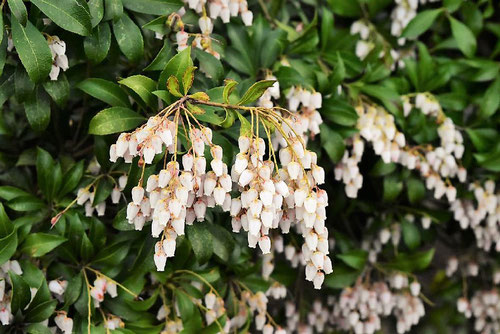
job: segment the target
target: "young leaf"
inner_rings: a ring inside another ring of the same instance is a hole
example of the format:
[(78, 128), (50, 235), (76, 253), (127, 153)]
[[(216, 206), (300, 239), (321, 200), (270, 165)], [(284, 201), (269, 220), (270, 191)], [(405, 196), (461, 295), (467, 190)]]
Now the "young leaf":
[(80, 0), (30, 0), (37, 7), (55, 23), (62, 28), (71, 32), (84, 36), (89, 35), (92, 29), (91, 18), (87, 2)]
[(170, 76), (168, 79), (167, 84), (167, 88), (169, 92), (173, 95), (177, 97), (181, 97), (183, 96), (180, 91), (180, 87), (178, 79), (174, 76)]
[(26, 28), (22, 26), (15, 17), (11, 16), (12, 30), (12, 39), (15, 47), (18, 53), (22, 63), (32, 81), (39, 82), (46, 78), (51, 70), (52, 64), (52, 56), (46, 40), (31, 22), (27, 21)]
[(89, 134), (100, 135), (105, 135), (129, 130), (144, 122), (145, 119), (139, 114), (127, 108), (121, 107), (112, 107), (103, 110), (93, 117), (89, 125)]
[(234, 80), (230, 79), (226, 79), (225, 81), (225, 85), (223, 91), (223, 99), (224, 103), (229, 104), (229, 98), (235, 87), (238, 83)]
[(168, 78), (173, 75), (178, 79), (179, 83), (181, 83), (183, 79), (183, 75), (190, 66), (194, 66), (191, 57), (191, 47), (188, 47), (171, 58), (166, 67), (161, 73), (158, 82), (158, 89), (165, 89)]
[(115, 37), (120, 49), (127, 58), (128, 59), (133, 62), (138, 62), (142, 59), (144, 50), (144, 43), (142, 34), (140, 29), (130, 18), (125, 12), (118, 20), (112, 23)]
[(495, 114), (498, 109), (500, 105), (500, 94), (497, 92), (500, 92), (500, 77), (497, 76), (494, 82), (489, 86), (480, 102), (481, 110), (481, 115), (485, 118), (491, 117)]
[(185, 72), (183, 76), (183, 80), (184, 94), (187, 95), (189, 91), (192, 86), (194, 79), (194, 74), (197, 67), (191, 66), (189, 66)]
[(475, 54), (476, 48), (476, 39), (472, 32), (466, 25), (461, 22), (450, 16), (449, 17), (450, 23), (453, 36), (459, 48), (467, 57), (471, 57)]
[(275, 83), (275, 80), (262, 80), (260, 81), (255, 83), (248, 89), (240, 100), (237, 104), (240, 105), (244, 105), (255, 101), (260, 98), (265, 91)]

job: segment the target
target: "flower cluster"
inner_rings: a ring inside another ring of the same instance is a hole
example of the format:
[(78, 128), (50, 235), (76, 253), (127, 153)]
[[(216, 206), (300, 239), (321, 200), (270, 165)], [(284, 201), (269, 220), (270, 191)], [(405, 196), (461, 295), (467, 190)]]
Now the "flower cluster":
[(114, 282), (109, 280), (104, 277), (100, 277), (98, 276), (94, 282), (94, 284), (90, 291), (90, 295), (94, 300), (94, 306), (99, 307), (100, 302), (103, 302), (106, 293), (110, 295), (111, 299), (117, 297), (117, 286)]
[(66, 51), (66, 45), (64, 41), (60, 40), (58, 36), (48, 36), (48, 43), (52, 56), (52, 67), (49, 75), (51, 80), (55, 81), (58, 77), (61, 69), (65, 71), (69, 68), (68, 59), (65, 53)]
[(375, 44), (369, 40), (370, 36), (370, 32), (371, 28), (366, 21), (362, 20), (357, 21), (353, 22), (350, 28), (350, 32), (352, 35), (359, 34), (360, 40), (357, 41), (355, 51), (356, 55), (362, 60), (366, 58), (370, 52), (375, 48)]
[(248, 8), (247, 0), (240, 1), (242, 0), (182, 0), (187, 4), (189, 8), (199, 13), (205, 12), (207, 7), (210, 18), (216, 20), (219, 16), (223, 23), (229, 23), (231, 17), (235, 17), (240, 15), (243, 22), (246, 26), (252, 25), (253, 17), (253, 13)]
[(340, 181), (341, 179), (345, 186), (346, 195), (350, 198), (356, 198), (357, 194), (363, 183), (363, 175), (360, 173), (358, 165), (361, 160), (364, 150), (364, 143), (358, 134), (347, 140), (346, 146), (350, 148), (345, 150), (344, 154), (340, 162), (336, 164), (334, 171), (335, 180)]
[(497, 289), (493, 288), (494, 289), (476, 291), (470, 301), (467, 298), (463, 297), (457, 300), (457, 310), (468, 318), (473, 317), (474, 319), (474, 330), (479, 333), (485, 334), (494, 333), (498, 333), (500, 330), (500, 298)]

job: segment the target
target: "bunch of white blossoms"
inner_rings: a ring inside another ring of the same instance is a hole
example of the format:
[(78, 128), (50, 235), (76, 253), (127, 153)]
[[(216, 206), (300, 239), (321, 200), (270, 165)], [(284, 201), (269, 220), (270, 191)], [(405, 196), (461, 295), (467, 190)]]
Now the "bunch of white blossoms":
[(265, 255), (271, 251), (271, 240), (269, 236), (269, 230), (280, 227), (283, 233), (288, 233), (292, 224), (304, 238), (306, 242), (302, 250), (304, 255), (306, 266), (306, 280), (313, 281), (316, 288), (320, 288), (324, 279), (324, 273), (330, 273), (332, 269), (331, 261), (328, 257), (328, 231), (325, 226), (327, 198), (327, 193), (316, 186), (324, 183), (324, 170), (316, 164), (316, 155), (306, 149), (300, 139), (284, 132), (290, 145), (281, 149), (279, 153), (279, 158), (282, 168), (275, 170), (275, 164), (270, 160), (263, 161), (266, 150), (266, 144), (262, 138), (241, 136), (238, 141), (240, 150), (231, 172), (232, 179), (238, 185), (241, 196), (232, 199), (230, 212), (232, 217), (233, 232), (239, 232), (241, 227), (248, 232), (248, 239), (249, 247), (256, 247), (257, 243)]
[(471, 228), (473, 229), (478, 247), (488, 252), (494, 244), (496, 252), (500, 252), (500, 193), (495, 193), (495, 181), (489, 180), (482, 185), (478, 183), (471, 183), (468, 188), (473, 192), (475, 201), (467, 199), (461, 199), (451, 204), (451, 209), (454, 214), (454, 219), (458, 221), (462, 229)]
[[(87, 186), (82, 188), (78, 189), (76, 203), (79, 205), (84, 206), (85, 210), (85, 215), (91, 218), (96, 210), (97, 216), (104, 216), (106, 208), (106, 203), (107, 202), (103, 201), (94, 205), (94, 202), (96, 187)], [(117, 204), (122, 196), (122, 193), (127, 183), (128, 175), (121, 175), (115, 185), (111, 193), (110, 197), (113, 204)]]
[(357, 194), (363, 183), (363, 175), (360, 173), (358, 165), (364, 152), (364, 143), (358, 134), (357, 134), (347, 141), (346, 146), (350, 148), (345, 150), (342, 160), (336, 164), (334, 171), (335, 180), (340, 181), (341, 179), (345, 186), (346, 196), (350, 198), (356, 198)]
[(492, 288), (494, 289), (476, 291), (470, 302), (464, 297), (457, 300), (457, 310), (468, 318), (473, 317), (474, 319), (474, 331), (484, 334), (489, 334), (498, 333), (500, 330), (500, 298), (497, 288)]
[(111, 298), (117, 297), (117, 286), (115, 282), (110, 281), (103, 277), (97, 277), (94, 284), (90, 290), (90, 294), (94, 301), (94, 305), (99, 308), (100, 302), (104, 301), (105, 293), (109, 294)]
[[(289, 110), (293, 113), (293, 117), (290, 118), (291, 124), (296, 133), (302, 136), (303, 140), (307, 143), (307, 134), (314, 136), (320, 133), (320, 129), (319, 127), (323, 122), (321, 115), (318, 110), (322, 107), (322, 96), (320, 92), (312, 91), (306, 89), (299, 86), (292, 86), (288, 91), (286, 95), (288, 102)], [(285, 146), (282, 139), (280, 138), (280, 145)], [(291, 116), (285, 114), (284, 117)]]
[[(275, 328), (274, 322), (267, 312), (268, 299), (264, 293), (260, 291), (254, 294), (249, 291), (243, 291), (241, 295), (240, 313), (231, 320), (232, 328), (240, 328), (247, 320), (249, 310), (251, 314), (257, 314), (254, 316), (255, 326), (256, 329), (263, 332), (263, 334), (286, 334), (286, 331), (280, 327)], [(248, 305), (248, 310), (246, 306), (246, 305)]]
[[(425, 179), (427, 189), (434, 191), (434, 197), (439, 200), (444, 194), (451, 203), (456, 200), (456, 189), (451, 183), (444, 179), (450, 177), (457, 177), (463, 183), (466, 178), (466, 170), (457, 163), (454, 149), (451, 153), (443, 147), (434, 148), (430, 145), (425, 148), (413, 148), (410, 146), (406, 146), (406, 139), (403, 133), (399, 132), (396, 127), (393, 116), (379, 106), (367, 105), (359, 105), (356, 109), (359, 116), (357, 126), (360, 131), (361, 137), (372, 143), (375, 153), (380, 156), (385, 163), (394, 162), (398, 163), (411, 170), (417, 169)], [(449, 145), (448, 150), (457, 146)], [(463, 152), (463, 150), (457, 149), (457, 152)]]
[(370, 36), (370, 32), (371, 28), (370, 27), (365, 20), (359, 20), (352, 23), (350, 28), (350, 32), (352, 35), (359, 34), (360, 38), (356, 44), (355, 52), (358, 58), (362, 60), (365, 59), (368, 54), (374, 49), (375, 45), (372, 41), (369, 40)]
[[(132, 189), (132, 200), (127, 207), (127, 218), (130, 224), (134, 224), (136, 230), (142, 230), (146, 221), (151, 221), (152, 237), (158, 237), (162, 234), (161, 241), (156, 244), (154, 259), (158, 270), (163, 271), (168, 257), (173, 257), (175, 253), (177, 235), (184, 235), (185, 225), (191, 225), (195, 220), (203, 221), (207, 207), (221, 206), (224, 211), (229, 211), (231, 204), (230, 192), (232, 187), (231, 178), (228, 174), (227, 165), (222, 161), (223, 151), (221, 147), (212, 143), (212, 131), (204, 126), (201, 130), (193, 127), (189, 131), (189, 141), (191, 145), (187, 153), (182, 156), (182, 170), (176, 159), (177, 129), (176, 123), (170, 119), (153, 116), (148, 121), (146, 125), (131, 133), (121, 134), (116, 144), (112, 145), (110, 149), (111, 160), (115, 162), (117, 157), (124, 157), (129, 160), (134, 156), (140, 156), (146, 164), (152, 163), (155, 154), (162, 153), (164, 144), (173, 157), (158, 174), (154, 174), (148, 177), (145, 190), (142, 186), (142, 182)], [(205, 146), (209, 146), (212, 159), (210, 163), (212, 171), (206, 172)]]
[(420, 293), (420, 284), (415, 281), (409, 284), (406, 276), (399, 274), (395, 274), (389, 278), (390, 287), (383, 281), (362, 284), (359, 280), (354, 287), (350, 287), (343, 290), (337, 302), (333, 303), (333, 309), (331, 322), (334, 327), (343, 330), (351, 330), (357, 334), (371, 334), (381, 329), (381, 317), (395, 316), (397, 320), (396, 331), (400, 334), (408, 332), (412, 326), (418, 324), (419, 320), (425, 313), (423, 302), (418, 296)]
[(51, 80), (55, 81), (58, 77), (61, 69), (65, 71), (69, 68), (68, 59), (65, 54), (66, 50), (66, 45), (64, 41), (60, 40), (58, 36), (48, 36), (48, 45), (52, 55), (52, 67), (49, 76)]
[(205, 8), (208, 8), (208, 13), (211, 19), (216, 19), (220, 17), (223, 23), (230, 23), (230, 18), (240, 15), (243, 22), (246, 26), (252, 26), (253, 14), (248, 8), (247, 0), (183, 0), (188, 6), (191, 9), (198, 13), (203, 13)]

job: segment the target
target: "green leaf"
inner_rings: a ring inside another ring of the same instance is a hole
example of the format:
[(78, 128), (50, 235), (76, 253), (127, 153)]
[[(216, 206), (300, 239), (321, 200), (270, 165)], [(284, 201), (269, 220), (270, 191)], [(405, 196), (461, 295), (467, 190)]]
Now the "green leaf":
[(127, 242), (118, 242), (105, 247), (101, 249), (95, 257), (92, 262), (93, 264), (116, 265), (116, 263), (120, 263), (127, 255), (131, 245)]
[(231, 233), (221, 226), (216, 224), (208, 224), (207, 226), (211, 234), (212, 243), (213, 249), (213, 253), (220, 259), (224, 262), (227, 262), (230, 256), (233, 251), (235, 244), (235, 242)]
[(89, 125), (89, 134), (100, 135), (104, 135), (126, 131), (134, 128), (144, 122), (145, 118), (128, 108), (120, 107), (112, 107), (103, 110), (93, 117)]
[(250, 123), (240, 112), (235, 110), (235, 112), (241, 124), (240, 129), (240, 136), (245, 136), (250, 138), (252, 135), (252, 127)]
[(52, 99), (59, 107), (63, 107), (68, 99), (70, 91), (70, 86), (65, 74), (64, 73), (60, 73), (57, 81), (51, 80), (47, 81), (43, 83), (43, 87), (47, 93)]
[(126, 218), (126, 208), (124, 208), (119, 211), (118, 212), (113, 220), (112, 226), (116, 229), (122, 231), (127, 231), (134, 230), (134, 225), (129, 223), (127, 219)]
[(57, 300), (49, 300), (39, 304), (32, 308), (30, 303), (30, 306), (26, 312), (27, 314), (26, 321), (29, 322), (36, 323), (41, 322), (49, 318), (54, 312), (57, 304)]
[(487, 128), (480, 128), (476, 129), (466, 129), (466, 131), (475, 148), (480, 152), (485, 152), (491, 149), (498, 141), (499, 137), (499, 133), (495, 129)]
[(12, 37), (14, 45), (18, 53), (22, 63), (32, 81), (39, 82), (46, 78), (51, 70), (52, 64), (52, 55), (47, 42), (41, 33), (37, 30), (35, 26), (28, 21), (25, 28), (13, 17), (11, 17), (12, 31)]
[(358, 117), (357, 113), (351, 105), (343, 100), (339, 99), (331, 98), (323, 102), (323, 106), (320, 113), (333, 122), (340, 125), (347, 126), (352, 126), (356, 124)]
[(355, 269), (361, 270), (365, 265), (368, 255), (366, 251), (358, 249), (359, 250), (352, 250), (348, 252), (340, 254), (337, 254), (336, 257), (343, 261), (346, 264), (351, 267)]
[(51, 330), (46, 326), (41, 323), (33, 323), (26, 327), (26, 332), (29, 334), (52, 334)]
[(476, 44), (476, 39), (474, 35), (471, 31), (466, 25), (461, 22), (450, 16), (449, 17), (450, 23), (453, 36), (460, 50), (468, 57), (472, 57), (475, 53), (477, 45)]
[(425, 197), (425, 193), (426, 189), (424, 183), (419, 179), (415, 178), (411, 178), (406, 181), (406, 182), (408, 198), (410, 202), (410, 203), (414, 204), (420, 201)]
[(132, 11), (139, 12), (139, 13), (156, 15), (160, 14), (163, 15), (167, 15), (173, 12), (179, 10), (183, 6), (183, 2), (180, 0), (143, 0), (139, 1), (133, 0), (122, 0), (124, 7)]
[(412, 272), (424, 269), (428, 267), (434, 257), (435, 249), (433, 248), (426, 251), (418, 252), (412, 254), (402, 253), (396, 256), (394, 260), (385, 265), (390, 268), (407, 272)]
[(207, 228), (206, 223), (197, 223), (199, 224), (190, 225), (186, 226), (186, 235), (191, 244), (194, 253), (198, 263), (202, 264), (208, 261), (212, 255), (213, 251), (213, 244), (211, 235)]
[(358, 17), (362, 15), (361, 7), (360, 6), (357, 0), (348, 1), (338, 0), (328, 0), (328, 3), (332, 9), (334, 13), (340, 15), (340, 16), (353, 17)]
[(11, 271), (8, 272), (12, 284), (11, 299), (11, 313), (16, 314), (18, 310), (23, 310), (28, 303), (29, 303), (31, 298), (31, 294), (29, 286), (24, 279), (20, 276), (16, 274)]
[(262, 80), (260, 81), (255, 83), (248, 89), (240, 100), (237, 104), (239, 105), (243, 105), (251, 103), (255, 101), (261, 97), (264, 92), (276, 82), (275, 80)]
[(354, 283), (361, 273), (361, 272), (345, 265), (341, 263), (336, 265), (333, 273), (325, 277), (325, 286), (336, 289), (342, 289), (346, 287), (350, 286)]
[(65, 306), (68, 306), (74, 304), (80, 295), (82, 286), (83, 284), (83, 278), (81, 273), (79, 273), (73, 277), (68, 281), (68, 285), (66, 290), (64, 294), (64, 300)]
[(82, 236), (82, 241), (80, 249), (80, 255), (83, 260), (86, 261), (90, 260), (93, 257), (94, 253), (94, 247), (92, 243), (85, 233), (83, 233)]
[(443, 12), (443, 8), (426, 10), (418, 13), (409, 23), (404, 30), (401, 37), (411, 38), (412, 39), (417, 37), (423, 33), (428, 30), (435, 21), (439, 15)]
[(120, 86), (110, 81), (98, 78), (89, 78), (79, 83), (76, 87), (77, 88), (94, 97), (112, 106), (117, 107), (130, 107), (130, 105), (127, 94), (120, 88)]
[(500, 77), (497, 76), (496, 80), (489, 86), (480, 102), (481, 110), (481, 117), (486, 118), (493, 116), (499, 108), (500, 104), (500, 94), (497, 92), (500, 92)]
[(102, 22), (94, 28), (89, 36), (84, 39), (84, 51), (87, 58), (94, 64), (98, 64), (104, 60), (108, 54), (110, 48), (111, 42), (111, 30), (107, 22)]
[(190, 297), (184, 291), (180, 289), (175, 289), (174, 294), (177, 306), (181, 317), (184, 322), (188, 321), (188, 319), (191, 319), (195, 310), (194, 304)]
[(163, 46), (154, 59), (145, 69), (144, 67), (144, 71), (159, 71), (163, 70), (166, 66), (172, 55), (172, 49), (168, 40), (169, 39), (165, 39), (164, 41), (164, 45)]
[(227, 104), (229, 104), (229, 98), (232, 92), (234, 91), (235, 87), (238, 83), (234, 80), (230, 79), (226, 79), (225, 81), (225, 85), (223, 91), (223, 102)]
[(86, 2), (82, 0), (30, 0), (36, 6), (56, 24), (62, 28), (71, 32), (84, 36), (90, 35), (92, 28), (90, 12)]
[(334, 22), (334, 18), (332, 13), (325, 8), (322, 11), (323, 17), (322, 15), (321, 28), (321, 50), (325, 50), (331, 35), (333, 35)]
[(27, 21), (28, 15), (26, 7), (23, 2), (22, 0), (8, 0), (7, 2), (10, 10), (12, 14), (14, 14), (15, 18), (24, 26), (25, 26)]
[(44, 233), (40, 232), (41, 233), (32, 233), (27, 236), (25, 240), (21, 246), (21, 251), (33, 257), (39, 257), (44, 255), (60, 245), (60, 244), (64, 243), (67, 239), (61, 236), (53, 234)]
[(112, 23), (115, 37), (121, 51), (130, 61), (134, 62), (138, 62), (142, 59), (144, 50), (144, 43), (142, 34), (140, 29), (130, 18), (125, 12), (118, 20)]
[(321, 144), (324, 150), (325, 150), (331, 161), (336, 162), (340, 161), (344, 153), (345, 149), (345, 144), (343, 138), (336, 132), (331, 129), (324, 123), (320, 125), (320, 130)]
[(403, 239), (405, 243), (410, 250), (412, 250), (416, 248), (420, 245), (420, 232), (417, 226), (413, 223), (405, 219), (403, 219), (402, 224), (402, 229)]
[(36, 131), (42, 131), (46, 129), (50, 122), (50, 101), (46, 93), (39, 87), (35, 89), (25, 101), (24, 106), (26, 116), (31, 127)]
[(148, 77), (141, 75), (136, 75), (120, 80), (119, 83), (126, 86), (131, 89), (140, 96), (141, 99), (149, 106), (153, 108), (157, 108), (157, 98), (152, 93), (156, 87), (156, 82)]
[(38, 210), (46, 208), (46, 204), (38, 198), (31, 195), (27, 196), (17, 197), (7, 202), (7, 206), (13, 210), (21, 212), (26, 212)]
[(29, 193), (21, 189), (15, 187), (9, 186), (0, 186), (0, 198), (7, 200), (7, 201), (17, 197), (30, 195)]
[(403, 184), (397, 177), (393, 176), (389, 176), (384, 178), (383, 187), (383, 197), (384, 201), (388, 201), (389, 202), (393, 201), (398, 197), (401, 192), (403, 188)]
[(94, 199), (92, 204), (95, 206), (103, 202), (108, 198), (112, 191), (114, 186), (110, 179), (108, 178), (104, 178), (99, 181), (96, 185), (96, 187)]
[(89, 0), (88, 4), (91, 20), (91, 24), (92, 28), (96, 27), (101, 21), (103, 19), (104, 13), (104, 9), (103, 0)]
[(167, 64), (165, 69), (161, 72), (160, 77), (158, 81), (158, 89), (165, 89), (168, 78), (173, 75), (178, 79), (179, 83), (182, 83), (183, 75), (190, 66), (194, 66), (191, 57), (191, 47), (188, 47), (171, 58)]
[(7, 215), (5, 211), (5, 209), (2, 203), (0, 203), (0, 237), (2, 238), (6, 237), (10, 235), (14, 229), (14, 227), (11, 221)]
[(216, 82), (219, 82), (222, 78), (224, 74), (224, 68), (221, 61), (211, 54), (200, 49), (195, 48), (193, 52), (199, 61), (200, 66), (200, 70)]
[[(0, 238), (0, 265), (2, 265), (10, 259), (14, 254), (17, 248), (18, 243), (17, 232), (16, 230), (12, 229), (12, 232), (8, 235), (4, 237)], [(2, 209), (3, 211), (3, 207), (2, 205)]]
[(24, 101), (31, 95), (32, 95), (35, 88), (35, 84), (31, 81), (26, 71), (22, 67), (17, 67), (14, 76), (15, 94), (18, 101)]
[(133, 300), (126, 300), (127, 305), (131, 308), (136, 311), (146, 311), (152, 307), (155, 303), (159, 294), (159, 289), (156, 289), (154, 293), (148, 298), (144, 300), (137, 301)]
[(171, 94), (177, 97), (181, 97), (183, 96), (180, 91), (180, 85), (178, 79), (174, 76), (170, 76), (167, 81), (167, 88), (170, 93)]
[(395, 163), (390, 163), (386, 164), (382, 159), (379, 159), (373, 167), (370, 172), (370, 175), (375, 176), (384, 176), (389, 174), (393, 172), (396, 168), (397, 167)]
[[(46, 151), (38, 147), (37, 152), (37, 159), (36, 163), (37, 175), (38, 184), (43, 194), (50, 200), (53, 196), (59, 189), (62, 181), (62, 177), (60, 167), (58, 169), (51, 155)], [(58, 173), (55, 172), (58, 170)]]
[(186, 71), (183, 76), (183, 80), (184, 94), (187, 95), (189, 91), (193, 84), (194, 79), (194, 75), (196, 68), (197, 67), (191, 66), (190, 65)]
[(104, 20), (106, 21), (111, 20), (115, 21), (119, 19), (123, 14), (123, 5), (122, 0), (104, 0), (105, 2), (105, 8), (104, 13), (105, 11)]
[(59, 196), (61, 197), (76, 189), (76, 188), (80, 181), (83, 175), (84, 171), (84, 161), (82, 160), (74, 165), (64, 174), (61, 188), (59, 192)]

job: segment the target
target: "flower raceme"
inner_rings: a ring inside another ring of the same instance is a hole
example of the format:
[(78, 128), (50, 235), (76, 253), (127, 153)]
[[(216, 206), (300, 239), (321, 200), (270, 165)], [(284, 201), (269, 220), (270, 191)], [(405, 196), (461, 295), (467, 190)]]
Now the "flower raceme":
[[(305, 242), (302, 249), (306, 265), (306, 279), (314, 283), (315, 288), (321, 288), (325, 274), (332, 273), (332, 263), (328, 256), (328, 231), (325, 226), (328, 197), (326, 192), (319, 187), (325, 180), (324, 170), (317, 164), (316, 154), (306, 149), (303, 139), (290, 124), (293, 117), (281, 117), (282, 108), (248, 107), (211, 102), (207, 99), (197, 99), (192, 96), (185, 96), (149, 119), (147, 123), (130, 133), (122, 133), (115, 144), (110, 146), (110, 160), (114, 162), (121, 157), (128, 163), (138, 156), (138, 164), (143, 170), (139, 184), (132, 189), (132, 200), (127, 207), (127, 219), (138, 231), (150, 220), (152, 237), (161, 237), (155, 247), (154, 261), (159, 271), (164, 270), (167, 258), (175, 255), (176, 237), (184, 234), (185, 226), (204, 220), (207, 208), (219, 207), (232, 216), (233, 231), (238, 233), (242, 229), (247, 232), (249, 248), (258, 246), (265, 255), (271, 251), (270, 232), (279, 228), (282, 233), (288, 233), (291, 228), (303, 236)], [(239, 114), (241, 125), (241, 134), (238, 140), (239, 151), (230, 169), (223, 160), (223, 149), (212, 141), (212, 131), (197, 120), (196, 113), (203, 112), (201, 108), (192, 105), (205, 105), (230, 109)], [(163, 169), (143, 180), (145, 165), (154, 163), (156, 155), (164, 153)], [(278, 132), (285, 143), (277, 153), (272, 144), (272, 131)], [(239, 110), (250, 112), (250, 122), (240, 114)], [(259, 127), (267, 134), (267, 141), (259, 136)], [(180, 155), (181, 132), (185, 151)]]

